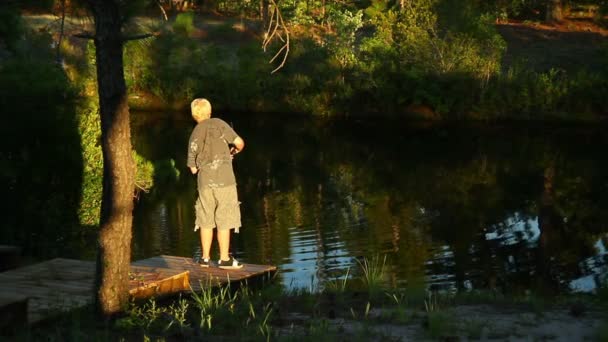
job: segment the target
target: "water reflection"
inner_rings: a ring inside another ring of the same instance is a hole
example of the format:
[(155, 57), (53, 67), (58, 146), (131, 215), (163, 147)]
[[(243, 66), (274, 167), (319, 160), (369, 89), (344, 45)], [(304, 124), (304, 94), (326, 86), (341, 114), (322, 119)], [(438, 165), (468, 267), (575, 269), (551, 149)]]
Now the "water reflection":
[[(606, 239), (608, 228), (606, 163), (601, 152), (608, 146), (605, 129), (545, 127), (410, 127), (397, 123), (358, 123), (322, 122), (304, 118), (240, 115), (225, 118), (247, 140), (247, 151), (236, 158), (235, 163), (244, 227), (234, 239), (233, 253), (245, 262), (274, 264), (280, 267), (280, 279), (286, 286), (318, 288), (325, 281), (358, 274), (358, 259), (387, 256), (388, 269), (386, 281), (396, 286), (407, 286), (410, 282), (423, 278), (429, 286), (452, 291), (477, 288), (516, 293), (532, 290), (555, 294), (573, 290), (588, 291), (597, 287), (607, 273)], [(175, 182), (159, 184), (141, 199), (136, 211), (134, 242), (134, 258), (150, 257), (162, 253), (193, 257), (198, 248), (198, 235), (193, 230), (194, 178), (182, 171), (182, 177)], [(192, 124), (186, 114), (173, 114), (173, 118), (153, 118), (146, 112), (146, 120), (135, 120), (136, 149), (150, 160), (173, 158), (185, 171), (185, 146)]]

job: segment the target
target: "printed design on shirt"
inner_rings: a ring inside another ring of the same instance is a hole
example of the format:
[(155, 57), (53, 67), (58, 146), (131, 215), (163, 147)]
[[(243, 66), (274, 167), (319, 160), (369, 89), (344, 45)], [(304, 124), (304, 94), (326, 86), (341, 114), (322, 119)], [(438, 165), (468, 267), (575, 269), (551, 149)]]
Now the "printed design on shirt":
[(216, 158), (209, 164), (209, 169), (213, 170), (217, 170), (221, 165), (223, 160)]
[(212, 180), (210, 180), (210, 183), (208, 185), (209, 188), (222, 188), (226, 186), (225, 183), (216, 183)]
[(197, 140), (193, 141), (192, 141), (190, 145), (190, 148), (192, 152), (196, 152), (198, 148), (198, 145), (196, 141)]

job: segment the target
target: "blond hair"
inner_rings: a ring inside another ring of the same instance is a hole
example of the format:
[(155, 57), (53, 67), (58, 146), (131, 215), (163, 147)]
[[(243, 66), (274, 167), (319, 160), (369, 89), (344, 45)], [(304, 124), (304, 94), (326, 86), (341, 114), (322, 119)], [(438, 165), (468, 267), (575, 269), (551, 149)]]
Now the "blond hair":
[(202, 121), (206, 119), (209, 119), (211, 115), (212, 109), (210, 102), (206, 99), (202, 98), (197, 98), (191, 102), (191, 107), (192, 117), (198, 122)]

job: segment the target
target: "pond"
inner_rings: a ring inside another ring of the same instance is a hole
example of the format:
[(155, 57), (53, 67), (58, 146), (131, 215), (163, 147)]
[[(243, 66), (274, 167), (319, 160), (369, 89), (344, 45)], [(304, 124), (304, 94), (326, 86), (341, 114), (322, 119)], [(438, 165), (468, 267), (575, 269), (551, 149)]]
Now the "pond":
[[(231, 249), (234, 256), (243, 262), (278, 265), (278, 277), (286, 287), (320, 289), (324, 282), (360, 275), (362, 262), (384, 266), (385, 280), (396, 287), (422, 283), (439, 290), (490, 289), (515, 295), (530, 290), (550, 294), (578, 291), (593, 291), (608, 275), (608, 161), (605, 157), (608, 141), (605, 127), (530, 125), (427, 125), (365, 119), (344, 121), (281, 115), (234, 114), (222, 117), (246, 140), (246, 149), (234, 159), (243, 223), (240, 234), (234, 234)], [(133, 131), (138, 152), (150, 160), (173, 159), (180, 174), (178, 178), (166, 178), (138, 200), (134, 218), (133, 259), (139, 259), (164, 254), (195, 257), (200, 253), (198, 233), (193, 232), (194, 221), (195, 179), (185, 167), (187, 141), (194, 124), (186, 113), (173, 113), (169, 116), (150, 113), (134, 113)], [(217, 257), (217, 248), (214, 244), (212, 252)]]

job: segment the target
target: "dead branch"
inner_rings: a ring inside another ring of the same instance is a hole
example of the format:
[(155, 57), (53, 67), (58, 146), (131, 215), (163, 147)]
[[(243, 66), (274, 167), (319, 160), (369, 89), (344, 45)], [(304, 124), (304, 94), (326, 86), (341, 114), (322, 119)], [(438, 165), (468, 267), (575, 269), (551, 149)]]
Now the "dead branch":
[(282, 55), (281, 63), (274, 69), (270, 72), (273, 74), (284, 66), (289, 53), (290, 43), (290, 33), (286, 25), (279, 8), (275, 1), (276, 0), (270, 0), (272, 11), (271, 15), (269, 16), (270, 20), (262, 45), (264, 51), (265, 53), (271, 41), (278, 39), (283, 43), (282, 47), (278, 51), (271, 59), (268, 63), (273, 63), (278, 57)]
[(158, 0), (156, 0), (156, 3), (160, 10), (162, 14), (165, 21), (168, 21), (168, 17), (166, 12), (163, 7), (160, 1)]

